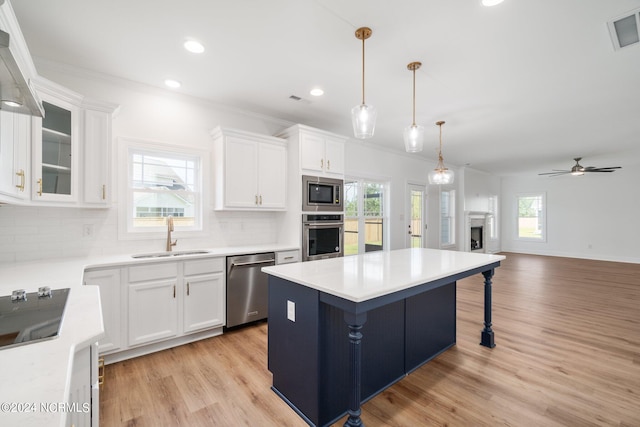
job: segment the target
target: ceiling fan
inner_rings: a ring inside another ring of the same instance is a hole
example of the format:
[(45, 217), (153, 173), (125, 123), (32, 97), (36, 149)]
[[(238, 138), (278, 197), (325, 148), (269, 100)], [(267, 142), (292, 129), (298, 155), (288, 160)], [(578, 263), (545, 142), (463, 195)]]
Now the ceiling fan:
[(602, 167), (598, 168), (591, 166), (585, 167), (579, 164), (579, 162), (582, 158), (580, 157), (574, 158), (576, 164), (569, 170), (554, 170), (551, 172), (537, 174), (542, 175), (556, 176), (560, 175), (569, 174), (576, 176), (580, 176), (587, 172), (612, 172), (616, 169), (621, 169), (621, 166), (609, 167)]

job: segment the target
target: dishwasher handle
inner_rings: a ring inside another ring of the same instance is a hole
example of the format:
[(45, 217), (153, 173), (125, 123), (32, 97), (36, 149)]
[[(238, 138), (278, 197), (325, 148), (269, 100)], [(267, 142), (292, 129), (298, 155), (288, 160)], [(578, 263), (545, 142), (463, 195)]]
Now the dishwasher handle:
[(270, 259), (257, 261), (243, 262), (238, 263), (234, 262), (232, 262), (231, 266), (245, 266), (262, 264), (271, 262), (275, 262), (275, 259)]
[(269, 263), (275, 263), (275, 258), (271, 258), (271, 259), (260, 260), (256, 261), (242, 262), (237, 262), (233, 261), (230, 265), (228, 272), (230, 275), (234, 267), (241, 267), (257, 265)]

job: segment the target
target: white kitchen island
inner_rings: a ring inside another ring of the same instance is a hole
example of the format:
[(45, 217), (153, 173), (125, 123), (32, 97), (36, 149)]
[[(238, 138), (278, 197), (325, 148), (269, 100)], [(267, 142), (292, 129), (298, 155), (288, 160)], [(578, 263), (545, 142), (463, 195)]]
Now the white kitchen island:
[(404, 249), (393, 251), (374, 252), (353, 256), (262, 268), (269, 276), (269, 369), (273, 375), (273, 389), (310, 425), (329, 425), (348, 413), (347, 426), (362, 426), (360, 403), (374, 396), (412, 371), (455, 344), (456, 323), (455, 316), (456, 281), (479, 273), (483, 274), (485, 314), (480, 344), (490, 348), (495, 346), (491, 322), (491, 277), (505, 256), (427, 249)]

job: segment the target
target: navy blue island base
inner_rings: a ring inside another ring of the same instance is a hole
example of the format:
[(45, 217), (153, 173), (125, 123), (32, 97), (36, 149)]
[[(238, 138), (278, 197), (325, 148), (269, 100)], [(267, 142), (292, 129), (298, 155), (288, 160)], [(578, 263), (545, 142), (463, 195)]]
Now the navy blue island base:
[[(456, 280), (480, 273), (484, 275), (485, 299), (484, 328), (481, 333), (481, 346), (495, 347), (494, 336), (491, 326), (491, 280), (495, 268), (501, 264), (497, 262), (362, 302), (355, 302), (271, 275), (269, 281), (268, 369), (273, 373), (273, 390), (311, 426), (328, 426), (348, 414), (345, 426), (362, 426), (360, 403), (368, 400), (456, 343)], [(292, 304), (296, 313), (292, 321)]]

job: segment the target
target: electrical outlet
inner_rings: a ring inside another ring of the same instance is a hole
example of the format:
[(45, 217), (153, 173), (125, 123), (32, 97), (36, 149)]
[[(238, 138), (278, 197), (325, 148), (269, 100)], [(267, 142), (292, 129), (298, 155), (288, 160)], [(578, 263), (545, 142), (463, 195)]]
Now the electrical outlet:
[(94, 234), (94, 225), (92, 224), (85, 224), (83, 225), (82, 234), (83, 238), (93, 238)]
[(295, 322), (295, 314), (296, 316), (295, 309), (295, 302), (288, 300), (287, 303), (287, 317), (289, 321)]

